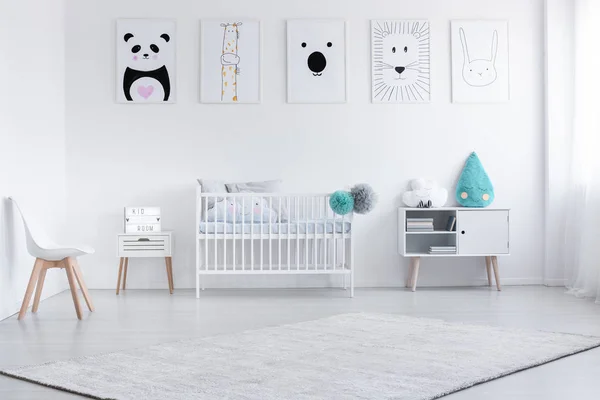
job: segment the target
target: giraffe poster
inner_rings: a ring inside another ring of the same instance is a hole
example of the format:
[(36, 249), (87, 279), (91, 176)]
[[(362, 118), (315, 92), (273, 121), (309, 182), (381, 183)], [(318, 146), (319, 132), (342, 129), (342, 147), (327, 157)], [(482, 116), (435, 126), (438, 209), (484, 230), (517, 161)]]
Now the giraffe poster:
[(325, 20), (300, 19), (287, 21), (287, 63), (288, 103), (345, 103), (347, 99), (347, 78), (346, 39), (347, 35), (346, 24), (345, 20)]
[(225, 103), (229, 104), (244, 103), (261, 103), (261, 43), (260, 22), (253, 20), (237, 20), (222, 19), (216, 20), (201, 21), (201, 103)]

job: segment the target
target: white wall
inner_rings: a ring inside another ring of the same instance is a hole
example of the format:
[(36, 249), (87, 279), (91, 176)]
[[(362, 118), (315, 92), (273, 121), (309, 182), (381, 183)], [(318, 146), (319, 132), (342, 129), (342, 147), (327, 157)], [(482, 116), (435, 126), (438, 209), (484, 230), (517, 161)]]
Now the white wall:
[(544, 283), (553, 286), (563, 286), (565, 282), (564, 277), (564, 247), (565, 239), (564, 234), (566, 209), (568, 205), (568, 196), (570, 160), (573, 114), (574, 66), (573, 61), (575, 57), (574, 46), (574, 15), (573, 2), (569, 0), (546, 0), (545, 18), (546, 34), (546, 111), (545, 115), (546, 151), (545, 163), (546, 183), (546, 234)]
[[(511, 257), (500, 261), (504, 283), (541, 283), (543, 267), (544, 158), (543, 133), (543, 0), (498, 0), (409, 1), (308, 0), (300, 2), (257, 0), (233, 0), (226, 2), (181, 0), (67, 1), (67, 81), (66, 92), (67, 156), (69, 212), (80, 239), (96, 246), (97, 254), (81, 263), (91, 288), (113, 288), (116, 280), (115, 234), (121, 230), (122, 208), (127, 205), (161, 205), (165, 228), (175, 229), (176, 247), (174, 262), (176, 287), (194, 286), (194, 179), (200, 177), (240, 180), (285, 179), (288, 191), (331, 191), (360, 181), (370, 182), (380, 193), (381, 202), (374, 214), (356, 218), (356, 283), (360, 286), (402, 286), (407, 264), (396, 253), (397, 229), (396, 207), (409, 178), (424, 176), (434, 178), (451, 189), (469, 152), (477, 150), (496, 187), (496, 206), (513, 207)], [(255, 17), (263, 20), (264, 80), (263, 105), (199, 105), (199, 19), (223, 17)], [(350, 102), (343, 105), (286, 105), (285, 18), (347, 18), (350, 24)], [(170, 17), (178, 20), (178, 104), (157, 106), (121, 105), (115, 103), (115, 20), (120, 17)], [(370, 47), (369, 22), (371, 18), (428, 18), (432, 26), (432, 102), (425, 105), (374, 105), (370, 103)], [(450, 20), (457, 18), (509, 19), (510, 27), (511, 102), (497, 105), (451, 105)], [(483, 260), (465, 259), (457, 260), (427, 260), (421, 269), (420, 285), (466, 285), (484, 282)], [(164, 267), (158, 259), (144, 262), (133, 260), (128, 283), (133, 288), (166, 288)], [(328, 278), (282, 277), (278, 280), (268, 277), (273, 286), (329, 284)], [(208, 286), (266, 284), (265, 277), (211, 280)]]
[[(29, 212), (38, 218), (40, 225), (46, 226), (49, 234), (58, 234), (65, 223), (64, 206), (66, 198), (65, 172), (65, 105), (64, 74), (65, 62), (64, 19), (65, 5), (63, 1), (32, 0), (0, 1), (0, 85), (2, 92), (0, 99), (0, 319), (10, 315), (18, 310), (33, 266), (33, 260), (26, 251), (22, 221), (6, 200), (6, 196), (15, 196)], [(44, 297), (52, 295), (65, 288), (65, 280), (59, 271), (49, 271), (44, 289)]]

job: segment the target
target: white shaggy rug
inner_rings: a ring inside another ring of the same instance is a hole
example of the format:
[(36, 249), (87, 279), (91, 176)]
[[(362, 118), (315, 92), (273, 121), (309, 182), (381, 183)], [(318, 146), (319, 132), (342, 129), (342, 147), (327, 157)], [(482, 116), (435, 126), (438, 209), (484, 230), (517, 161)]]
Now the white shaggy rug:
[(375, 314), (346, 314), (323, 319), (214, 337), (198, 338), (136, 349), (1, 371), (7, 375), (99, 399), (171, 400), (222, 399), (266, 400), (301, 399), (434, 399), (459, 390), (582, 351), (600, 346), (600, 338), (566, 334), (519, 330), (449, 323), (438, 320)]

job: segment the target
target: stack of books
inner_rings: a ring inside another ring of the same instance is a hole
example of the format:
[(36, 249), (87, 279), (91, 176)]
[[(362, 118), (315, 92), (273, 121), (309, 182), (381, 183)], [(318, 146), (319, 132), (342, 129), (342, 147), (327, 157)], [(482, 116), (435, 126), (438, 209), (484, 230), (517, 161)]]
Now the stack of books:
[(429, 250), (429, 254), (456, 254), (456, 246), (430, 246)]
[(407, 218), (406, 225), (406, 232), (430, 232), (434, 231), (434, 227), (433, 218)]
[(125, 226), (125, 233), (161, 232), (161, 212), (160, 207), (125, 207), (125, 214), (124, 222)]

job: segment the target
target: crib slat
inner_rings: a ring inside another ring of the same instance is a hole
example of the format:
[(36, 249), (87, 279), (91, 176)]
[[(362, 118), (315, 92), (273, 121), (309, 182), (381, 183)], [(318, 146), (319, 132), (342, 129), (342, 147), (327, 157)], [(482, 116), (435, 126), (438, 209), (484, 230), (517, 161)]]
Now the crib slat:
[(282, 216), (281, 205), (281, 196), (278, 196), (278, 265), (278, 270), (281, 270), (282, 263), (281, 258), (281, 249), (282, 249), (281, 245), (282, 229), (281, 231), (282, 223), (282, 219), (281, 214)]
[(259, 239), (260, 247), (260, 269), (262, 272), (263, 268), (263, 228), (264, 224), (262, 201), (263, 199), (261, 195), (259, 202), (260, 212), (260, 241)]
[(269, 231), (269, 270), (272, 270), (272, 226), (273, 224), (271, 223), (272, 219), (272, 196), (270, 196), (269, 199), (269, 223), (268, 227)]
[(296, 226), (296, 246), (295, 250), (296, 256), (296, 269), (299, 270), (300, 260), (300, 253), (299, 248), (300, 244), (299, 235), (300, 230), (299, 228), (300, 224), (299, 217), (299, 196), (295, 196)]
[(313, 249), (313, 260), (314, 268), (317, 269), (318, 262), (317, 259), (317, 221), (315, 209), (315, 198), (311, 196), (311, 206), (312, 218), (314, 222)]
[(336, 219), (337, 215), (334, 211), (333, 214), (333, 220), (332, 227), (333, 237), (332, 250), (333, 254), (332, 265), (334, 270), (336, 269), (337, 265), (337, 240)]
[(205, 213), (204, 211), (205, 230), (204, 247), (205, 257), (205, 262), (204, 269), (208, 271), (208, 197), (207, 196), (204, 200)]
[(242, 232), (241, 247), (242, 251), (241, 260), (241, 267), (243, 271), (245, 268), (245, 216), (245, 197), (242, 197)]
[(291, 268), (290, 262), (291, 250), (291, 242), (290, 238), (291, 226), (291, 200), (290, 196), (287, 196), (287, 214), (288, 212), (287, 219), (287, 266), (288, 272)]
[(214, 203), (213, 207), (215, 211), (214, 226), (213, 239), (214, 237), (214, 269), (216, 272), (217, 268), (217, 260), (218, 256), (217, 249), (217, 239), (216, 241), (217, 235), (217, 229), (218, 231), (217, 224), (217, 219), (218, 211), (217, 198), (215, 195), (214, 199)]
[(323, 203), (324, 211), (324, 217), (323, 250), (323, 260), (324, 268), (327, 269), (327, 261), (328, 261), (327, 257), (328, 251), (327, 238), (326, 233), (327, 235), (328, 217), (329, 213), (328, 212), (328, 206), (329, 198), (326, 196), (324, 199), (324, 205)]
[(235, 271), (236, 267), (235, 268), (236, 262), (236, 240), (235, 236), (236, 232), (236, 208), (237, 202), (235, 198), (233, 202), (232, 231), (233, 232), (232, 249), (233, 254), (232, 257), (233, 271)]
[(307, 205), (308, 203), (308, 199), (309, 198), (305, 197), (303, 198), (304, 202), (304, 208), (303, 206), (304, 212), (305, 225), (304, 244), (304, 248), (305, 252), (304, 259), (305, 270), (308, 270), (308, 234), (309, 230), (308, 213)]
[[(223, 229), (223, 234), (226, 235), (227, 227), (227, 200), (228, 199), (224, 198), (223, 203), (224, 216)], [(226, 266), (227, 264), (227, 241), (225, 238), (223, 241), (223, 258), (224, 256), (223, 265)], [(224, 238), (226, 237), (225, 235)]]
[(254, 196), (250, 196), (251, 200), (250, 206), (251, 208), (250, 216), (251, 220), (251, 262), (251, 270), (254, 270), (254, 217), (253, 210), (254, 200)]
[[(342, 268), (345, 269), (346, 253), (346, 241), (345, 228), (344, 230), (345, 224), (345, 214), (344, 216), (343, 214), (341, 223), (342, 241)], [(344, 288), (346, 285), (346, 278), (344, 275)]]

